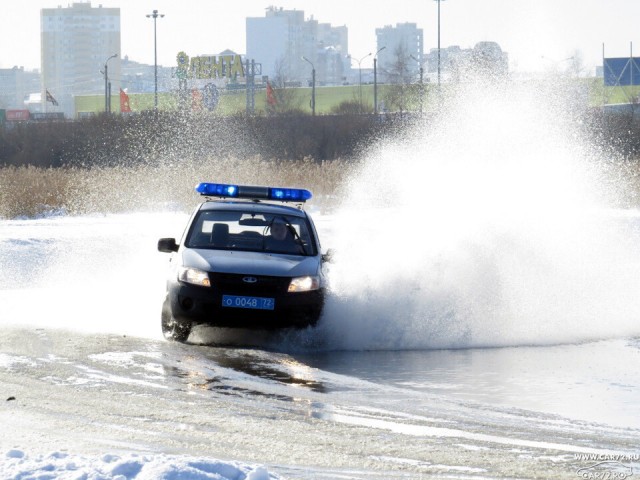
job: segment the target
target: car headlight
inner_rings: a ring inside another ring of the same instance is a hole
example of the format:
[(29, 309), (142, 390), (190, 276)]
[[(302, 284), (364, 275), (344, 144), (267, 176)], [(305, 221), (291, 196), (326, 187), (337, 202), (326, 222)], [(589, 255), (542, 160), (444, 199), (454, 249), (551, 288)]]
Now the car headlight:
[(183, 282), (192, 284), (200, 286), (209, 287), (211, 286), (210, 280), (207, 272), (196, 268), (188, 267), (180, 267), (178, 273), (178, 279)]
[(320, 288), (320, 278), (317, 276), (304, 276), (302, 277), (297, 277), (292, 279), (290, 283), (288, 288), (288, 292), (306, 292), (316, 290)]

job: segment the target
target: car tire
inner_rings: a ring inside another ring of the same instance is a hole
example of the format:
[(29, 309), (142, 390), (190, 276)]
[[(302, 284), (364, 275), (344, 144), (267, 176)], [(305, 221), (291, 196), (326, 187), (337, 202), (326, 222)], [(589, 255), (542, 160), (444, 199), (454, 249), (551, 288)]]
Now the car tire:
[(172, 316), (169, 298), (167, 297), (163, 303), (161, 317), (161, 327), (164, 338), (168, 340), (181, 342), (182, 343), (186, 342), (191, 332), (192, 326), (178, 323)]

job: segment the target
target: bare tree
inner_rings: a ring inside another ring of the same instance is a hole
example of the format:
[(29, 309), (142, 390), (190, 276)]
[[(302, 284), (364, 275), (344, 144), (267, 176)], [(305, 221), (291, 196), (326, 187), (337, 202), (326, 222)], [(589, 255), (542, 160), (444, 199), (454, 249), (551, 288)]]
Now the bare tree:
[(395, 51), (395, 60), (391, 67), (386, 73), (386, 77), (390, 85), (387, 87), (384, 99), (389, 109), (399, 111), (401, 114), (417, 101), (420, 94), (420, 87), (415, 82), (415, 73), (413, 69), (415, 62), (411, 57), (404, 44), (400, 44)]
[(272, 114), (282, 114), (296, 112), (301, 110), (302, 101), (295, 89), (288, 84), (288, 67), (284, 58), (280, 58), (275, 65), (275, 76), (272, 81), (271, 85), (272, 89), (273, 99), (272, 103), (268, 105), (268, 111)]

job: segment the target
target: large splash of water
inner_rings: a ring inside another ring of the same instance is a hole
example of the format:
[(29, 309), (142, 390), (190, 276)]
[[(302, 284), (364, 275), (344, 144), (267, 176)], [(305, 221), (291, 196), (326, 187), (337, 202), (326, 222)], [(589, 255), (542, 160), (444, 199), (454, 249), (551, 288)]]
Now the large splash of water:
[[(637, 247), (640, 215), (603, 208), (615, 193), (602, 178), (602, 152), (579, 132), (570, 102), (550, 101), (537, 89), (476, 84), (446, 101), (445, 114), (415, 129), (405, 140), (373, 145), (360, 169), (351, 177), (344, 202), (335, 214), (320, 216), (324, 247), (334, 247), (337, 253), (329, 273), (331, 289), (322, 321), (316, 329), (263, 337), (251, 332), (218, 335), (204, 340), (238, 343), (255, 343), (281, 349), (399, 349), (456, 348), (573, 342), (640, 335), (640, 251)], [(0, 236), (9, 253), (0, 257), (3, 272), (0, 320), (90, 331), (110, 331), (159, 338), (159, 307), (163, 293), (166, 258), (154, 250), (158, 236), (180, 236), (185, 216), (137, 214), (101, 220), (90, 218), (17, 223)], [(51, 244), (42, 244), (45, 230)]]
[(570, 102), (543, 100), (547, 97), (538, 89), (475, 84), (447, 102), (447, 110), (437, 121), (416, 129), (410, 142), (377, 146), (349, 185), (349, 195), (336, 218), (335, 233), (336, 262), (331, 268), (332, 293), (321, 328), (327, 347), (339, 349), (385, 349), (450, 348), (575, 342), (640, 334), (640, 274), (640, 254), (629, 224), (604, 206), (613, 192), (604, 190), (599, 150), (580, 134)]

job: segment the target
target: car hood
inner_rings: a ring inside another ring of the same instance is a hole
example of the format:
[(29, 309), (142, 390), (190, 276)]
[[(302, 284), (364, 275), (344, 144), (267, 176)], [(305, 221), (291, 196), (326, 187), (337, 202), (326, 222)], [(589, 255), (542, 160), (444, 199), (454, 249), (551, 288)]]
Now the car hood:
[(276, 254), (267, 254), (259, 252), (225, 251), (217, 250), (191, 249), (183, 251), (182, 255), (183, 265), (198, 268), (202, 270), (219, 273), (226, 273), (293, 277), (318, 274), (319, 261), (317, 257), (306, 257)]

